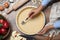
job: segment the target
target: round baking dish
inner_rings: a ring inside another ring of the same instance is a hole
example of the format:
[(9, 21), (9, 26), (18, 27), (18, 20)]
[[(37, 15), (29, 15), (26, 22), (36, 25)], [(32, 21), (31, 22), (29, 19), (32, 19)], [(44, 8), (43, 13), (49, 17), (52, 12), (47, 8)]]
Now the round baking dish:
[[(26, 28), (27, 30), (24, 30), (24, 27), (20, 25), (19, 21), (20, 22), (20, 20), (19, 17), (23, 11), (25, 11), (26, 9), (31, 9), (31, 8), (34, 9), (37, 8), (37, 7), (34, 6), (26, 6), (20, 9), (18, 12), (17, 16), (16, 16), (16, 25), (17, 25), (17, 27), (22, 33), (30, 35), (37, 34), (39, 31), (41, 31), (41, 30), (44, 26), (45, 25), (45, 16), (43, 12), (40, 13), (42, 14), (43, 17), (43, 22), (40, 23), (40, 24), (43, 23), (40, 29), (39, 29), (40, 26), (39, 27), (37, 27), (38, 29), (36, 29), (36, 27), (35, 28), (33, 27), (33, 29), (31, 29), (32, 27), (29, 28), (26, 26), (27, 28)], [(28, 32), (30, 28), (31, 29), (30, 32)], [(31, 32), (34, 31), (34, 32)], [(25, 14), (25, 15), (27, 15)], [(22, 15), (24, 17), (23, 15)], [(31, 30), (33, 30), (31, 31)], [(27, 11), (26, 11), (27, 12)], [(29, 12), (28, 12), (29, 13)], [(21, 17), (20, 17), (21, 18)], [(41, 18), (41, 17), (40, 17)], [(36, 19), (35, 19), (36, 20)], [(41, 19), (40, 19), (41, 20)], [(22, 20), (23, 21), (23, 20)], [(36, 22), (37, 22), (37, 21)], [(39, 22), (38, 22), (39, 23)], [(27, 23), (26, 23), (27, 24)], [(36, 23), (37, 24), (37, 23)]]

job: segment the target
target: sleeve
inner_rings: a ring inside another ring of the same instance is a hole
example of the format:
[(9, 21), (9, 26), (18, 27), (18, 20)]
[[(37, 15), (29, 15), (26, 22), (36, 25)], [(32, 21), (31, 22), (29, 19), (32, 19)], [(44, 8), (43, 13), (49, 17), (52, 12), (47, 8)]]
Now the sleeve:
[(60, 20), (58, 21), (57, 21), (53, 24), (54, 28), (60, 28)]
[(50, 1), (51, 3), (51, 0), (43, 0), (41, 4), (42, 6), (46, 6)]

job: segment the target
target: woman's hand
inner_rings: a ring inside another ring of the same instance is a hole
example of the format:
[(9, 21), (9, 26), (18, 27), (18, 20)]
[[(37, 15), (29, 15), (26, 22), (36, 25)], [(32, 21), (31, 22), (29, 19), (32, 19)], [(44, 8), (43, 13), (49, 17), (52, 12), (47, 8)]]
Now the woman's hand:
[(32, 10), (31, 11), (29, 14), (29, 18), (32, 18), (38, 14), (40, 14), (38, 13), (42, 11), (41, 10), (45, 7), (41, 5), (37, 8)]
[(54, 26), (52, 25), (48, 25), (50, 26), (46, 26), (37, 34), (41, 34), (42, 35), (46, 33), (50, 30), (54, 28)]
[(36, 8), (36, 9), (31, 10), (31, 12), (29, 14), (29, 18), (32, 18), (38, 14), (39, 14), (40, 11)]

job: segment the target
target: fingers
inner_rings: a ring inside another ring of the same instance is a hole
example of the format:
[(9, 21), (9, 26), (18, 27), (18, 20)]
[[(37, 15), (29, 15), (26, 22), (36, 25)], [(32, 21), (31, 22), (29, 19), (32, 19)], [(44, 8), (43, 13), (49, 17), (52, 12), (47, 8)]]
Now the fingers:
[(31, 15), (30, 18), (32, 18), (37, 14), (35, 13)]
[(35, 13), (34, 12), (30, 12), (29, 14), (29, 18), (32, 18)]
[(38, 34), (44, 35), (42, 34), (44, 34), (48, 31), (47, 27), (44, 27)]
[(29, 15), (29, 17), (33, 15), (35, 13), (33, 12), (32, 11)]
[(42, 35), (46, 33), (45, 29), (44, 31), (43, 29), (42, 31), (37, 34), (41, 34)]

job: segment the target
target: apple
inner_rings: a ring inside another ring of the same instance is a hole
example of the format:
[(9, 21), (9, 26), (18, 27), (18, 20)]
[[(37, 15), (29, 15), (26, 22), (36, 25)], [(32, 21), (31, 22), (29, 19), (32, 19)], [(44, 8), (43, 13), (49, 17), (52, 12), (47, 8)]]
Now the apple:
[(0, 34), (5, 35), (7, 32), (7, 30), (3, 28), (0, 29)]

